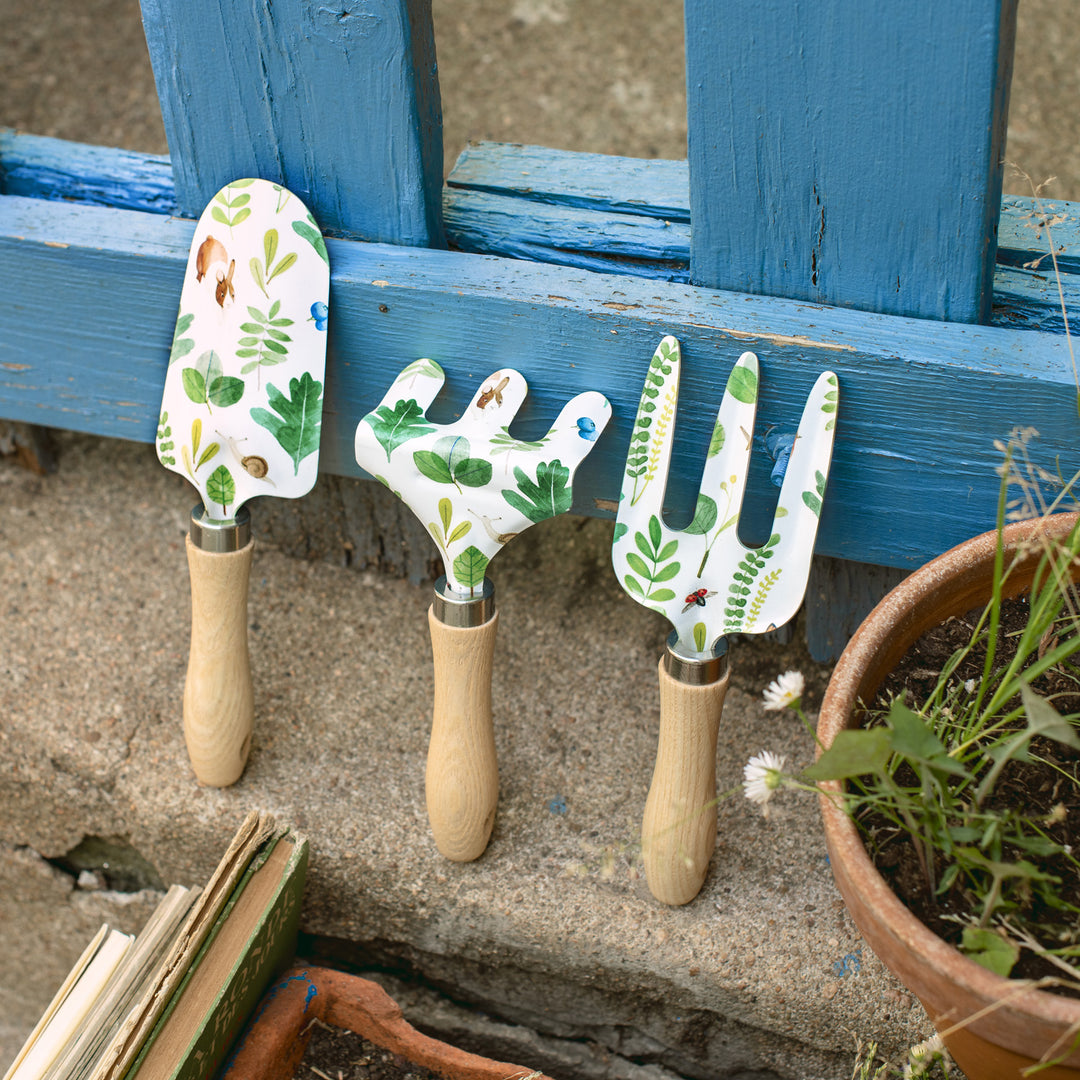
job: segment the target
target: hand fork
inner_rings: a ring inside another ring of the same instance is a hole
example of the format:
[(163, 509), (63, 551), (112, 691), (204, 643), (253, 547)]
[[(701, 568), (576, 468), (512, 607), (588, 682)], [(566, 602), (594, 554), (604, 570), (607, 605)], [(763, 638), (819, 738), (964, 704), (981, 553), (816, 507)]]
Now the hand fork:
[(728, 683), (727, 634), (767, 632), (794, 617), (804, 597), (831, 457), (838, 397), (837, 377), (830, 371), (819, 376), (807, 400), (785, 474), (769, 538), (761, 548), (746, 548), (736, 535), (749, 462), (758, 388), (758, 363), (754, 353), (744, 352), (730, 373), (710, 442), (694, 517), (681, 533), (664, 525), (662, 508), (670, 462), (679, 383), (680, 355), (678, 340), (665, 336), (650, 362), (631, 438), (613, 542), (613, 564), (621, 585), (635, 600), (667, 617), (674, 627), (659, 665), (661, 707), (658, 752), (642, 824), (642, 842), (647, 881), (655, 898), (673, 905), (693, 900), (703, 883), (716, 836), (715, 756), (720, 715)]
[(424, 358), (409, 365), (398, 375), (378, 407), (359, 422), (355, 440), (356, 461), (400, 497), (427, 528), (442, 555), (446, 574), (437, 581), (429, 618), (435, 673), (433, 720), (426, 770), (426, 800), (430, 824), (440, 853), (455, 861), (470, 861), (483, 853), (492, 830), (497, 804), (498, 774), (491, 709), (491, 670), (497, 621), (493, 585), (484, 576), (490, 560), (509, 540), (534, 523), (570, 509), (572, 476), (610, 418), (610, 403), (598, 392), (584, 392), (569, 401), (545, 436), (528, 442), (510, 435), (509, 426), (527, 394), (527, 383), (517, 371), (502, 368), (484, 381), (460, 419), (448, 425), (433, 425), (424, 414), (444, 385), (441, 366)]

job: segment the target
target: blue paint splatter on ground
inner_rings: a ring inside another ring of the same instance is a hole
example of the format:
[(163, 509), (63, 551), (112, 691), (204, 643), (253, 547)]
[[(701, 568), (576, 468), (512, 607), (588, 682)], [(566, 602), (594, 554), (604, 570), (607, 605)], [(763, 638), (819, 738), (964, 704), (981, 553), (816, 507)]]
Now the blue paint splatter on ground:
[(860, 948), (846, 955), (841, 959), (833, 963), (833, 971), (835, 975), (841, 978), (845, 978), (851, 975), (856, 974), (861, 970), (861, 956), (862, 950)]
[(563, 815), (567, 814), (567, 804), (565, 798), (561, 795), (552, 798), (548, 804), (548, 809), (551, 813)]

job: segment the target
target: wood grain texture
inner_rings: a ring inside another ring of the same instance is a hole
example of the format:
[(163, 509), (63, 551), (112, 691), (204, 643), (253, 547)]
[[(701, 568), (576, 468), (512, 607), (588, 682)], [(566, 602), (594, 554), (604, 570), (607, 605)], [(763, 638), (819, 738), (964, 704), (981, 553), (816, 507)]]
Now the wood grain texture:
[(187, 536), (186, 543), (191, 582), (192, 620), (190, 653), (183, 702), (183, 718), (186, 747), (198, 781), (214, 787), (226, 787), (240, 778), (248, 757), (253, 728), (253, 695), (248, 646), (248, 584), (255, 540), (236, 553), (209, 553), (196, 548)]
[(442, 244), (440, 196), (442, 177), (441, 117), (429, 0), (343, 0), (339, 3), (313, 4), (300, 0), (220, 4), (217, 0), (142, 0), (143, 20), (175, 173), (178, 208), (196, 217), (216, 191), (237, 177), (256, 176), (285, 185), (306, 203), (325, 232), (385, 242), (424, 246)]
[(642, 822), (642, 849), (648, 887), (655, 898), (666, 904), (681, 905), (693, 900), (702, 886), (715, 845), (717, 825), (716, 794), (716, 749), (720, 718), (729, 680), (728, 672), (717, 682), (704, 686), (692, 686), (676, 681), (666, 672), (662, 657), (659, 664), (660, 720), (657, 755)]
[(957, 0), (946, 5), (913, 0), (873, 7), (858, 0), (826, 0), (785, 6), (783, 15), (756, 0), (688, 0), (685, 6), (688, 103), (688, 151), (694, 231), (690, 278), (700, 285), (889, 313), (962, 322), (986, 321), (989, 310), (1017, 0)]
[(438, 849), (443, 856), (457, 862), (472, 861), (484, 853), (493, 828), (498, 802), (498, 771), (491, 703), (491, 677), (498, 613), (480, 627), (464, 628), (446, 626), (429, 610), (428, 618), (433, 651), (434, 673), (433, 721), (427, 759), (425, 788), (428, 817)]

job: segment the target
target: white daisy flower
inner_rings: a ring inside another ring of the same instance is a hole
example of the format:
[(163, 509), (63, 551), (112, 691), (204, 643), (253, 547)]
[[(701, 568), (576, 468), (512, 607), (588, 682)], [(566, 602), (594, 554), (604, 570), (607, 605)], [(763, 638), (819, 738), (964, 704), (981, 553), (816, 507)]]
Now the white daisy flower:
[(763, 807), (771, 799), (773, 792), (783, 784), (783, 772), (787, 758), (767, 750), (758, 755), (752, 756), (744, 767), (743, 786), (745, 797)]
[(778, 711), (796, 705), (802, 696), (804, 689), (804, 678), (801, 672), (792, 670), (784, 673), (772, 681), (764, 692), (764, 708), (768, 711)]

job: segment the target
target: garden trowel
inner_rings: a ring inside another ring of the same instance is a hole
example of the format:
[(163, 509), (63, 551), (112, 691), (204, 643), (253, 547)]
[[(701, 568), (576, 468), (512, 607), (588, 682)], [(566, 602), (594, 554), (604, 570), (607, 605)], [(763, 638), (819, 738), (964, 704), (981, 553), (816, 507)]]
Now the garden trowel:
[(711, 438), (693, 521), (680, 533), (664, 525), (662, 509), (670, 460), (679, 384), (680, 352), (676, 339), (665, 337), (649, 364), (628, 451), (613, 544), (613, 565), (621, 585), (636, 601), (664, 615), (674, 626), (659, 666), (661, 708), (658, 752), (642, 825), (642, 847), (648, 884), (654, 896), (666, 904), (684, 904), (698, 895), (717, 836), (715, 757), (720, 716), (728, 682), (727, 635), (767, 632), (794, 617), (804, 597), (831, 457), (838, 400), (837, 376), (827, 371), (818, 378), (806, 403), (787, 465), (769, 538), (760, 548), (746, 548), (737, 535), (749, 459), (758, 392), (758, 362), (754, 353), (744, 352), (731, 371)]
[(246, 763), (253, 723), (253, 700), (247, 641), (247, 587), (253, 549), (249, 511), (242, 505), (256, 494), (296, 498), (310, 490), (316, 480), (323, 397), (329, 276), (327, 251), (321, 234), (304, 203), (281, 186), (257, 179), (239, 179), (218, 192), (200, 217), (192, 241), (165, 383), (156, 442), (159, 461), (194, 484), (203, 501), (192, 510), (187, 546), (192, 592), (191, 643), (183, 706), (185, 739), (195, 774), (202, 783), (223, 787), (238, 779)]
[(485, 576), (489, 562), (504, 544), (531, 525), (570, 509), (572, 476), (611, 416), (609, 403), (599, 392), (584, 392), (568, 402), (550, 430), (538, 440), (523, 441), (510, 434), (509, 426), (525, 397), (528, 385), (518, 371), (500, 369), (483, 382), (459, 421), (435, 425), (424, 415), (444, 384), (441, 366), (422, 358), (401, 371), (377, 408), (358, 423), (355, 442), (356, 462), (397, 494), (428, 529), (442, 556), (446, 574), (437, 581), (429, 617), (434, 663), (433, 722), (426, 769), (426, 799), (429, 819), (439, 852), (453, 861), (468, 861), (481, 856), (490, 837), (497, 805), (498, 775), (491, 710), (491, 669), (497, 620), (492, 583)]

